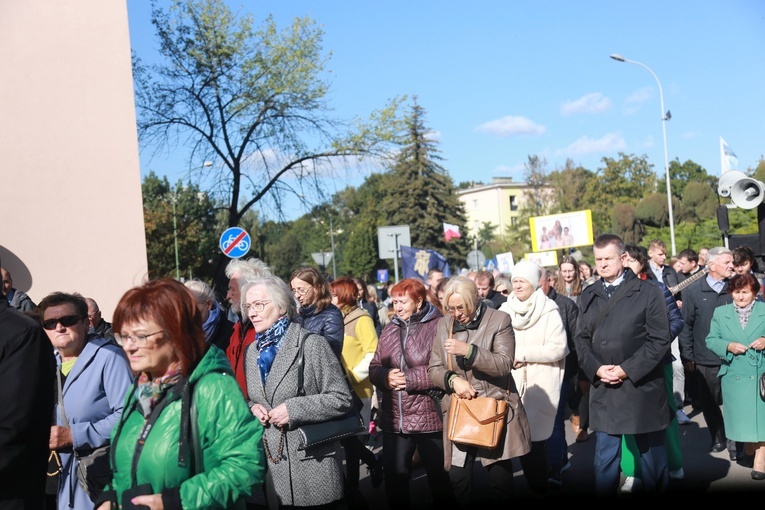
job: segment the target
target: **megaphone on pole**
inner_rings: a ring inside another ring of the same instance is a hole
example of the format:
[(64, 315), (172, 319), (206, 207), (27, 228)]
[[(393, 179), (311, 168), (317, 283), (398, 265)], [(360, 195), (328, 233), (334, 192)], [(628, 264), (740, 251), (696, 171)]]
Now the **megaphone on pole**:
[(734, 205), (743, 209), (753, 209), (765, 201), (765, 183), (752, 178), (739, 171), (728, 171), (723, 174), (718, 184), (718, 194), (723, 197), (729, 197)]

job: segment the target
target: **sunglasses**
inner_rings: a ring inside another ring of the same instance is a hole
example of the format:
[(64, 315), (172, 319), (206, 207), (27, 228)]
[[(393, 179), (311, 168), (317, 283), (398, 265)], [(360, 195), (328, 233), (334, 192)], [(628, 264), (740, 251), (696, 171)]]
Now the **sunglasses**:
[(59, 323), (65, 327), (70, 327), (75, 325), (82, 320), (82, 317), (75, 315), (70, 315), (57, 318), (53, 318), (43, 321), (42, 326), (47, 330), (55, 330)]

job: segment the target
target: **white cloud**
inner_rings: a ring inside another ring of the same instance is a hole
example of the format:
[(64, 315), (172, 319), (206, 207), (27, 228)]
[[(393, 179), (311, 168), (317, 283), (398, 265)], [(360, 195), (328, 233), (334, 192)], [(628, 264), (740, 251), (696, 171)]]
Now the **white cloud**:
[(534, 122), (526, 117), (516, 116), (507, 116), (484, 123), (478, 126), (475, 130), (502, 137), (512, 135), (540, 135), (546, 131), (545, 127)]
[(589, 114), (600, 113), (611, 108), (611, 102), (609, 98), (605, 97), (600, 93), (590, 93), (592, 94), (587, 94), (575, 100), (566, 102), (561, 105), (561, 114), (565, 116), (580, 114)]
[(653, 98), (653, 88), (649, 86), (639, 89), (625, 99), (624, 113), (628, 114), (632, 114), (638, 111), (640, 106)]
[(625, 149), (627, 145), (621, 135), (613, 133), (609, 133), (599, 139), (593, 139), (586, 136), (581, 137), (563, 149), (556, 151), (556, 155), (570, 157), (575, 156), (579, 156), (596, 153), (606, 153), (619, 151)]

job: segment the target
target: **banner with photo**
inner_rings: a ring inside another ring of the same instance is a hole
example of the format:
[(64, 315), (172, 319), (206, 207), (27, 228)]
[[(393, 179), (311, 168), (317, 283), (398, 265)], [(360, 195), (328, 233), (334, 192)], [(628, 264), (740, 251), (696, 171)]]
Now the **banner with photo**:
[(448, 263), (444, 257), (435, 251), (405, 246), (400, 246), (402, 263), (402, 278), (418, 278), (424, 281), (427, 280), (428, 271), (435, 268), (441, 270), (445, 277), (451, 277), (451, 272)]
[(558, 265), (558, 259), (556, 251), (543, 251), (545, 252), (527, 253), (525, 256), (525, 260), (535, 263), (541, 267), (554, 267)]
[(581, 246), (590, 246), (593, 242), (593, 230), (590, 210), (578, 211), (530, 218), (530, 227), (532, 248), (533, 252), (571, 248)]
[(505, 252), (507, 253), (496, 254), (497, 266), (496, 266), (500, 273), (507, 275), (511, 274), (512, 269), (514, 266), (514, 261), (512, 252)]

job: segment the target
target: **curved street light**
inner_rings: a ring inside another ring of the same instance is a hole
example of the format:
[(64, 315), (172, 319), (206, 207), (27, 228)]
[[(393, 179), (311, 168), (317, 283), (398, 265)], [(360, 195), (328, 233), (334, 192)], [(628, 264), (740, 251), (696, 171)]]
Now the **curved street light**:
[(659, 88), (661, 106), (660, 104), (663, 133), (664, 151), (666, 184), (667, 190), (668, 208), (672, 255), (676, 255), (676, 250), (674, 226), (672, 198), (668, 160), (666, 129), (666, 121), (670, 120), (671, 116), (669, 111), (665, 112), (664, 107), (663, 90), (658, 77), (648, 66), (639, 62), (627, 59), (618, 54), (613, 54), (609, 57), (620, 62), (624, 62), (638, 65), (649, 71), (656, 81)]

